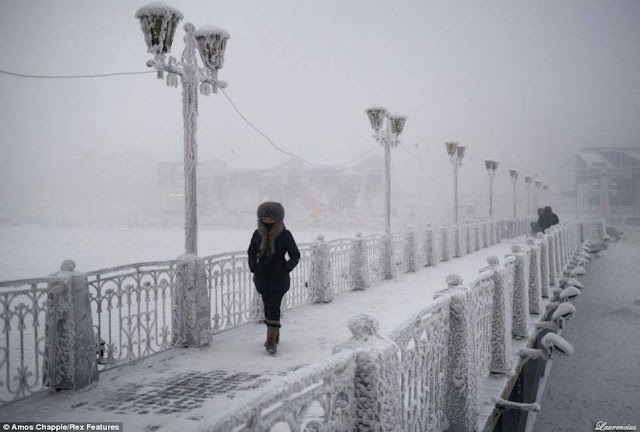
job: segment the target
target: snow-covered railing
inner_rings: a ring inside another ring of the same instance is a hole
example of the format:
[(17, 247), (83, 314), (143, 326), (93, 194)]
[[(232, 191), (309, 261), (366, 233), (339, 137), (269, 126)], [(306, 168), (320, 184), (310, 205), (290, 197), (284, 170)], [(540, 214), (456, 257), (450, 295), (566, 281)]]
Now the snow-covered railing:
[(172, 324), (173, 304), (172, 298), (176, 283), (177, 260), (160, 262), (134, 264), (99, 270), (86, 273), (91, 307), (98, 348), (99, 369), (103, 370), (141, 359), (168, 349), (174, 345)]
[[(65, 280), (52, 277), (0, 282), (0, 321), (2, 325), (2, 336), (0, 340), (0, 387), (0, 406), (10, 403), (47, 390), (51, 381), (52, 373), (56, 368), (54, 363), (55, 357), (45, 358), (46, 337), (55, 338), (55, 332), (46, 332), (47, 317), (52, 316), (53, 296), (59, 296), (60, 291), (65, 288)], [(42, 373), (46, 363), (50, 373)], [(56, 330), (54, 325), (50, 330)]]
[[(417, 431), (436, 430), (476, 431), (487, 418), (479, 416), (481, 406), (493, 402), (483, 399), (478, 391), (480, 382), (490, 374), (510, 374), (513, 370), (513, 338), (529, 337), (526, 319), (532, 314), (541, 315), (542, 297), (549, 297), (552, 268), (544, 264), (558, 259), (556, 282), (567, 270), (572, 256), (581, 243), (580, 234), (582, 222), (571, 221), (527, 240), (526, 244), (514, 245), (502, 264), (496, 256), (487, 257), (488, 264), (472, 282), (465, 286), (458, 275), (447, 276), (447, 289), (436, 294), (435, 300), (421, 311), (390, 332), (388, 338), (378, 334), (378, 324), (374, 318), (360, 315), (348, 322), (354, 337), (335, 349), (336, 354), (326, 362), (298, 371), (296, 376), (257, 397), (240, 410), (227, 413), (205, 424), (200, 431), (222, 431), (275, 430), (280, 423), (286, 423), (290, 430), (353, 430), (379, 427), (385, 430)], [(342, 401), (353, 400), (352, 410), (337, 417), (330, 412), (335, 400), (327, 397), (317, 399), (315, 415), (309, 418), (311, 399), (303, 389), (325, 388), (323, 382), (342, 382), (344, 375), (334, 378), (332, 368), (338, 360), (345, 362), (340, 370), (352, 362), (353, 393), (345, 392)], [(424, 265), (438, 251), (430, 250), (434, 242), (434, 232), (447, 232), (439, 227), (427, 230), (416, 239), (422, 244), (421, 261)], [(499, 240), (498, 224), (470, 224), (469, 235), (477, 228), (479, 240), (491, 243)]]
[(293, 373), (275, 386), (267, 388), (253, 400), (251, 404), (246, 404), (241, 408), (228, 413), (218, 420), (202, 422), (198, 431), (223, 432), (229, 431), (246, 432), (276, 430), (343, 431), (359, 430), (356, 421), (357, 392), (356, 371), (357, 364), (354, 352), (344, 352), (334, 356), (326, 363), (311, 366)]

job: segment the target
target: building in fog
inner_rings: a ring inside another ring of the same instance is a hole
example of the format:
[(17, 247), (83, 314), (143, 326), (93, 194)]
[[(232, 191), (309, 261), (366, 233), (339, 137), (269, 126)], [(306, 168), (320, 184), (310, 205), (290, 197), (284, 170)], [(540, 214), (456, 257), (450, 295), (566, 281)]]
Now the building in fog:
[(562, 197), (565, 209), (594, 214), (598, 212), (600, 182), (603, 171), (608, 173), (610, 181), (610, 203), (612, 214), (625, 215), (640, 214), (640, 147), (624, 147), (616, 148), (595, 147), (582, 149), (563, 165), (564, 176)]
[[(293, 157), (272, 167), (242, 166), (217, 159), (199, 162), (197, 169), (198, 216), (205, 223), (218, 223), (232, 215), (237, 218), (254, 217), (256, 207), (261, 201), (270, 200), (282, 202), (290, 214), (310, 220), (332, 216), (349, 217), (348, 213), (373, 206), (381, 208), (383, 185), (383, 162), (380, 156), (373, 156), (348, 166), (310, 166)], [(157, 168), (157, 184), (159, 199), (160, 220), (166, 224), (176, 224), (184, 218), (184, 191), (183, 164), (179, 162), (159, 162)]]

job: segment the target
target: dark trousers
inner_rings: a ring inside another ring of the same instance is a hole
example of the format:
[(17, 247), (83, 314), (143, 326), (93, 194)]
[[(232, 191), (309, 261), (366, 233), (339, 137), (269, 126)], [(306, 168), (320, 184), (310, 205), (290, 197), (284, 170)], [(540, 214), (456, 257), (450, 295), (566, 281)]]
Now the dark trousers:
[(263, 300), (266, 320), (275, 321), (280, 321), (280, 310), (283, 297), (289, 289), (290, 285), (290, 279), (289, 275), (271, 277), (264, 275), (254, 275), (254, 282), (257, 290), (261, 295)]
[(280, 321), (280, 312), (281, 304), (284, 294), (275, 293), (271, 292), (267, 292), (262, 294), (262, 298), (264, 303), (265, 319), (271, 321)]

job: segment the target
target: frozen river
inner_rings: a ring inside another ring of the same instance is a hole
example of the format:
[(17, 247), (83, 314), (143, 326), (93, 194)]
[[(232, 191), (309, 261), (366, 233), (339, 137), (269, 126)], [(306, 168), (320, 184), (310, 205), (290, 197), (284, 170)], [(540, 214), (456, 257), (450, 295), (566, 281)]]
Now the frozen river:
[[(0, 280), (10, 280), (46, 276), (58, 270), (64, 259), (73, 259), (76, 263), (76, 271), (89, 271), (132, 263), (175, 259), (184, 252), (184, 230), (180, 228), (161, 229), (153, 228), (117, 229), (109, 228), (80, 228), (25, 226), (0, 226)], [(254, 227), (245, 229), (201, 228), (199, 234), (198, 248), (200, 257), (225, 252), (247, 250)], [(321, 232), (327, 240), (355, 237), (355, 232), (322, 232), (318, 230), (299, 230), (289, 226), (298, 244), (312, 242)]]

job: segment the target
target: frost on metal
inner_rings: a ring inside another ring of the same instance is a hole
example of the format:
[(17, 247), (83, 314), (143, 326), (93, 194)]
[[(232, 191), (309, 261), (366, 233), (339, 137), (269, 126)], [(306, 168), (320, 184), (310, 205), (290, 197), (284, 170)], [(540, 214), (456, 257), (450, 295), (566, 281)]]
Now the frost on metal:
[(513, 309), (512, 314), (512, 333), (514, 337), (524, 338), (529, 336), (527, 321), (529, 310), (528, 288), (529, 276), (529, 258), (526, 253), (522, 252), (519, 246), (515, 245), (512, 248), (512, 256), (515, 257), (514, 268), (513, 298), (512, 305)]
[(51, 276), (57, 279), (48, 286), (47, 303), (47, 313), (45, 317), (45, 337), (43, 371), (43, 382), (53, 389), (64, 389), (73, 390), (78, 389), (98, 380), (95, 339), (92, 314), (86, 312), (91, 310), (87, 278), (85, 274), (74, 271), (75, 263), (70, 260), (65, 260), (62, 264), (60, 271)]
[(549, 246), (548, 250), (549, 276), (549, 284), (555, 286), (558, 284), (557, 279), (556, 253), (555, 246), (555, 239), (553, 233), (549, 230), (546, 231)]
[(404, 260), (406, 264), (406, 272), (416, 272), (418, 269), (418, 254), (416, 240), (415, 241), (416, 236), (414, 231), (411, 228), (406, 234), (404, 246)]
[(475, 431), (478, 416), (477, 395), (477, 378), (476, 371), (474, 333), (473, 329), (474, 323), (473, 316), (473, 294), (468, 289), (454, 294), (450, 299), (450, 328), (448, 344), (446, 412), (450, 430), (469, 432)]
[(400, 371), (397, 366), (401, 359), (400, 350), (395, 342), (379, 335), (379, 322), (371, 316), (360, 314), (352, 318), (349, 322), (349, 328), (352, 334), (352, 338), (334, 348), (334, 354), (349, 350), (353, 350), (356, 354), (355, 389), (355, 406), (357, 430), (401, 431), (401, 412)]
[(499, 259), (495, 256), (490, 256), (486, 259), (489, 264), (494, 285), (493, 306), (491, 325), (491, 355), (490, 372), (497, 374), (505, 374), (509, 372), (511, 368), (511, 317), (507, 306), (510, 302), (510, 291), (507, 282), (507, 269), (499, 265)]
[(481, 224), (479, 223), (474, 224), (475, 247), (475, 251), (479, 251), (482, 247), (481, 236), (481, 227), (480, 229)]
[(540, 314), (541, 312), (542, 299), (541, 280), (541, 265), (540, 261), (541, 257), (541, 248), (531, 237), (526, 241), (530, 250), (529, 256), (530, 260), (529, 269), (529, 313), (534, 314)]
[(440, 228), (441, 232), (441, 239), (442, 237), (441, 245), (442, 249), (441, 251), (442, 261), (448, 261), (450, 258), (449, 239), (449, 235), (448, 230), (446, 226), (443, 226)]
[(382, 275), (382, 279), (388, 280), (394, 278), (396, 271), (394, 247), (394, 239), (392, 234), (385, 234), (382, 239), (382, 247), (380, 259), (380, 263)]
[(437, 265), (437, 260), (435, 247), (434, 240), (434, 234), (432, 229), (430, 226), (425, 229), (424, 234), (423, 240), (424, 242), (423, 246), (424, 250), (426, 265), (433, 266)]
[(200, 347), (208, 345), (211, 340), (211, 304), (208, 293), (204, 260), (194, 255), (186, 254), (178, 257), (176, 277), (176, 288), (172, 293), (172, 312), (173, 344), (188, 346)]
[(449, 330), (449, 306), (446, 300), (442, 300), (427, 307), (401, 325), (392, 333), (391, 338), (401, 348), (401, 358), (400, 367), (401, 373), (402, 415), (401, 430), (410, 432), (435, 431), (447, 430), (448, 426), (445, 412), (446, 400), (446, 382)]
[(353, 290), (364, 290), (370, 287), (369, 266), (367, 256), (366, 242), (359, 231), (356, 235), (356, 240), (352, 245), (351, 258), (350, 262), (351, 266), (351, 284)]
[(465, 236), (466, 250), (465, 252), (468, 254), (472, 253), (473, 250), (472, 245), (472, 237), (471, 233), (472, 229), (470, 224), (465, 224), (464, 227)]
[(537, 233), (537, 237), (540, 242), (540, 251), (541, 249), (540, 260), (541, 276), (540, 280), (541, 284), (541, 293), (542, 297), (548, 298), (549, 296), (550, 277), (549, 276), (550, 271), (549, 266), (549, 250), (548, 237), (541, 233)]
[(319, 235), (317, 239), (312, 243), (311, 250), (311, 271), (309, 283), (309, 287), (311, 291), (311, 295), (315, 302), (325, 303), (333, 301), (334, 296), (334, 292), (332, 284), (330, 250), (329, 246), (324, 240), (324, 235)]
[(453, 227), (454, 231), (454, 256), (457, 257), (461, 257), (463, 253), (463, 245), (460, 243), (462, 242), (461, 227), (457, 225)]

